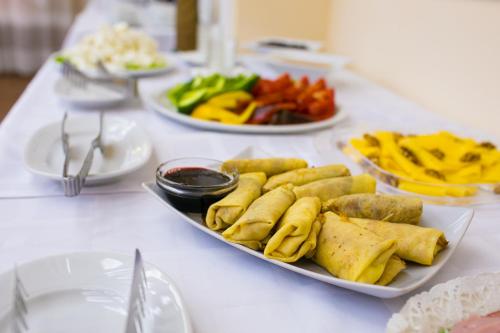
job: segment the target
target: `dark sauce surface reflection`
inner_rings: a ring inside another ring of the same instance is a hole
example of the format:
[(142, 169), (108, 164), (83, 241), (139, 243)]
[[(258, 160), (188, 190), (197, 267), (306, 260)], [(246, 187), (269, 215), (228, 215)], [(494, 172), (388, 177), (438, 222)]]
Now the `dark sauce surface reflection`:
[[(178, 167), (167, 170), (162, 174), (162, 178), (174, 184), (167, 185), (166, 187), (162, 186), (161, 179), (158, 184), (162, 187), (167, 198), (174, 207), (184, 212), (192, 212), (205, 214), (211, 204), (221, 199), (235, 188), (233, 178), (221, 172), (203, 167)], [(180, 190), (175, 192), (174, 188)]]
[(174, 168), (169, 170), (164, 173), (163, 177), (169, 181), (184, 185), (205, 187), (222, 185), (229, 182), (231, 179), (230, 177), (220, 172), (205, 168), (197, 167), (183, 167), (181, 168)]

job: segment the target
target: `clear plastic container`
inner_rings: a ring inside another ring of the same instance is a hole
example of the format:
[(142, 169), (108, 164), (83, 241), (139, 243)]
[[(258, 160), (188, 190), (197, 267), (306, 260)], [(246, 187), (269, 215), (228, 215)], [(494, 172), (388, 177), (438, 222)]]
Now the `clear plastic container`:
[[(356, 131), (346, 131), (326, 134), (316, 137), (315, 144), (318, 151), (323, 155), (328, 154), (337, 155), (337, 151), (343, 152), (344, 156), (348, 156), (361, 170), (374, 176), (378, 182), (377, 190), (381, 192), (410, 195), (421, 198), (425, 202), (433, 204), (452, 205), (472, 205), (500, 203), (500, 184), (479, 184), (475, 183), (463, 184), (443, 184), (431, 183), (419, 181), (397, 175), (383, 169), (359, 152), (355, 147), (350, 144), (350, 139), (362, 136), (364, 133), (372, 131), (354, 130)], [(446, 191), (450, 193), (462, 191), (468, 188), (472, 194), (467, 196), (437, 195), (428, 195), (404, 190), (406, 184), (410, 188), (426, 187), (426, 193), (434, 188), (438, 192)]]

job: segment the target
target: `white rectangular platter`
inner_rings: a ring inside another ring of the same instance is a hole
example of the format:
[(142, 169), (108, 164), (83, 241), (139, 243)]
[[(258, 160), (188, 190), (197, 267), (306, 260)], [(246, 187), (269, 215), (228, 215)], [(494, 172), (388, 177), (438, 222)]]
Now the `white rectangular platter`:
[(463, 237), (473, 217), (473, 210), (469, 208), (428, 205), (424, 205), (424, 210), (420, 226), (432, 227), (442, 230), (445, 234), (449, 242), (448, 247), (438, 255), (432, 266), (425, 266), (407, 263), (408, 267), (388, 286), (380, 286), (354, 282), (336, 278), (322, 268), (311, 261), (305, 259), (293, 264), (284, 263), (276, 260), (266, 258), (262, 253), (237, 244), (228, 242), (218, 233), (209, 229), (205, 224), (200, 214), (185, 213), (173, 207), (163, 192), (154, 182), (144, 183), (143, 187), (169, 209), (176, 213), (183, 221), (225, 243), (249, 254), (289, 270), (333, 285), (382, 298), (393, 298), (407, 293), (421, 286), (430, 279), (442, 268), (452, 255)]

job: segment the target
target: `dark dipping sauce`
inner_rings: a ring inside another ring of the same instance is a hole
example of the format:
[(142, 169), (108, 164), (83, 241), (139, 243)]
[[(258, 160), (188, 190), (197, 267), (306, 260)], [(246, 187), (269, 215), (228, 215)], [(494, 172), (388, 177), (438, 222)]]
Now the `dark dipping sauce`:
[(220, 200), (235, 188), (235, 184), (232, 178), (225, 174), (211, 169), (200, 167), (176, 167), (168, 170), (161, 175), (167, 181), (171, 183), (167, 188), (163, 184), (158, 184), (164, 191), (167, 198), (174, 207), (185, 212), (201, 213), (205, 214), (210, 205)]
[(198, 167), (185, 167), (183, 168), (176, 168), (168, 170), (164, 173), (163, 177), (168, 180), (179, 184), (193, 186), (200, 186), (205, 187), (222, 185), (229, 182), (232, 179), (226, 175), (216, 171), (209, 169)]

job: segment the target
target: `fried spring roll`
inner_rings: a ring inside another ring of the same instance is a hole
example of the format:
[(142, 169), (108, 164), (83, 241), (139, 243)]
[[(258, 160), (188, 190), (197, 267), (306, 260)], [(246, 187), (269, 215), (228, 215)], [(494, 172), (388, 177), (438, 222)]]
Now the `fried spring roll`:
[(431, 265), (437, 254), (447, 246), (447, 241), (443, 232), (437, 229), (418, 226), (408, 224), (396, 223), (365, 219), (349, 218), (349, 221), (359, 226), (376, 234), (384, 239), (397, 239), (397, 249), (396, 254), (403, 259), (426, 265)]
[(268, 239), (271, 230), (285, 212), (295, 201), (295, 196), (290, 185), (277, 188), (265, 194), (257, 199), (250, 205), (245, 213), (231, 226), (221, 234), (229, 241), (241, 244), (256, 250), (262, 249), (264, 244)]
[(305, 197), (296, 201), (285, 213), (277, 225), (277, 231), (269, 240), (264, 250), (264, 256), (285, 262), (294, 262), (305, 256), (312, 254), (316, 246), (316, 238), (321, 226), (321, 222), (316, 219), (321, 209), (321, 201), (316, 197)]
[(239, 181), (237, 188), (221, 200), (211, 205), (208, 210), (206, 217), (206, 225), (212, 230), (219, 230), (224, 229), (233, 224), (246, 210), (251, 203), (261, 195), (261, 189), (266, 181), (266, 175), (262, 172), (257, 172), (253, 173), (240, 174)]
[(325, 166), (312, 168), (303, 168), (290, 171), (270, 177), (264, 186), (262, 191), (267, 192), (279, 186), (284, 185), (289, 183), (298, 186), (313, 182), (318, 180), (336, 177), (349, 176), (350, 172), (346, 166), (342, 165), (329, 165)]
[(376, 182), (374, 178), (367, 174), (363, 174), (355, 176), (340, 177), (320, 180), (294, 188), (295, 195), (299, 198), (309, 196), (317, 196), (321, 201), (325, 201), (345, 195), (357, 193), (374, 193), (376, 189)]
[(332, 211), (340, 215), (345, 215), (349, 217), (360, 218), (365, 218), (384, 221), (399, 223), (418, 224), (421, 216), (423, 208), (422, 201), (417, 198), (393, 195), (380, 195), (368, 193), (347, 195), (329, 200), (323, 204), (323, 211)]
[(352, 223), (344, 221), (338, 216), (330, 211), (324, 214), (323, 224), (319, 234), (315, 253), (313, 259), (316, 263), (328, 270), (333, 275), (340, 278), (352, 281), (374, 284), (381, 279), (386, 268), (389, 260), (396, 250), (397, 244), (395, 239), (384, 239), (367, 230), (360, 227)]
[(263, 159), (238, 159), (225, 161), (221, 167), (223, 171), (230, 171), (235, 169), (239, 171), (239, 173), (260, 172), (264, 172), (268, 177), (295, 169), (307, 168), (308, 164), (305, 160), (296, 158), (265, 158)]

